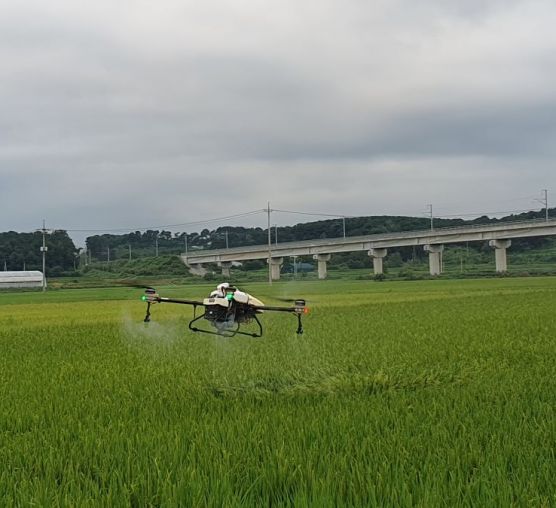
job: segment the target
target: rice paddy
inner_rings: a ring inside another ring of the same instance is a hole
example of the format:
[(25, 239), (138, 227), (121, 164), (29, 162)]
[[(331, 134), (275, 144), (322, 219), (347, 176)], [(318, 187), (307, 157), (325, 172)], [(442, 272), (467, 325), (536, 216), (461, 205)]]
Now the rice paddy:
[[(312, 307), (302, 337), (296, 335), (294, 316), (264, 314), (265, 337), (224, 339), (192, 334), (186, 329), (192, 310), (181, 306), (155, 305), (152, 324), (144, 325), (140, 290), (122, 289), (71, 290), (36, 293), (0, 294), (0, 506), (553, 506), (556, 502), (556, 278), (491, 279), (487, 280), (395, 282), (329, 281), (253, 284), (244, 288), (270, 305), (275, 297), (306, 297)], [(210, 290), (207, 285), (160, 288), (161, 294), (188, 298), (201, 297)]]

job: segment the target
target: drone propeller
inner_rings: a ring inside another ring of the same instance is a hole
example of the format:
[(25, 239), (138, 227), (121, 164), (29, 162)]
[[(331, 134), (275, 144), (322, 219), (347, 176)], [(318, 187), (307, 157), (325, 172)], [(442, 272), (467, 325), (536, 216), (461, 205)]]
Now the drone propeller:
[(293, 303), (295, 304), (301, 301), (302, 301), (306, 304), (307, 303), (317, 303), (313, 300), (299, 299), (292, 299), (276, 297), (272, 297), (273, 299), (286, 303)]
[(135, 286), (131, 286), (138, 288), (146, 290), (144, 291), (147, 292), (156, 291), (154, 287), (142, 285), (137, 285)]
[(125, 281), (115, 281), (115, 283), (121, 287), (125, 287), (143, 289), (147, 290), (148, 289), (155, 289), (145, 283), (141, 284), (142, 283), (129, 283)]

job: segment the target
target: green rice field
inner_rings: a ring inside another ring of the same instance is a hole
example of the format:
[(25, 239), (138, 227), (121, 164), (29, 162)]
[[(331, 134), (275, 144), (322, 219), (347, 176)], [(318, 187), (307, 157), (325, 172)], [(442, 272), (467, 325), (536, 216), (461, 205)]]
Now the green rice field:
[[(252, 284), (242, 288), (269, 304), (278, 304), (278, 297), (306, 297), (311, 307), (303, 336), (297, 336), (295, 316), (265, 313), (262, 318), (266, 334), (260, 339), (237, 337), (230, 339), (192, 334), (186, 329), (193, 310), (179, 305), (156, 305), (149, 326), (142, 323), (144, 308), (140, 289), (114, 288), (0, 294), (0, 506), (154, 506), (330, 506), (556, 506), (556, 278), (504, 278), (487, 280), (439, 280), (404, 282), (324, 281)], [(158, 288), (162, 295), (201, 299), (210, 289), (209, 285)]]

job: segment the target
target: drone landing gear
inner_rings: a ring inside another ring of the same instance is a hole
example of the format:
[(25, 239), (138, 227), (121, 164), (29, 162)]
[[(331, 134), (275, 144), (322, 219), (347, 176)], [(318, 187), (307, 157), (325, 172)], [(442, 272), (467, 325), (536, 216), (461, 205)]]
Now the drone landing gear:
[(304, 331), (303, 328), (301, 316), (303, 316), (299, 313), (297, 313), (298, 327), (296, 331), (297, 334), (299, 335), (303, 334)]
[(208, 330), (200, 328), (193, 325), (198, 321), (206, 317), (202, 315), (195, 318), (189, 322), (189, 329), (194, 332), (216, 335), (222, 337), (230, 338), (239, 335), (243, 335), (251, 337), (256, 338), (262, 337), (263, 331), (262, 325), (256, 316), (252, 316), (258, 326), (258, 331), (254, 332), (250, 332), (240, 331), (240, 323), (235, 322), (235, 328), (231, 328), (227, 329), (223, 328), (216, 331)]
[(148, 323), (150, 322), (150, 318), (151, 314), (150, 312), (151, 302), (148, 302), (147, 305), (146, 315), (144, 319), (144, 323)]

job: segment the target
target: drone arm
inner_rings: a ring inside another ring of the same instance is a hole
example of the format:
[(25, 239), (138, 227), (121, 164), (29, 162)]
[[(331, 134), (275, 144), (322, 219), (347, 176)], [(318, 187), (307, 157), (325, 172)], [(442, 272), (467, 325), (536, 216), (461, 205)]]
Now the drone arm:
[(198, 306), (202, 306), (204, 302), (198, 301), (188, 300), (171, 298), (161, 297), (156, 297), (155, 301), (161, 303), (174, 303), (178, 304), (191, 305), (195, 307)]
[(294, 307), (284, 307), (264, 306), (258, 306), (254, 307), (258, 310), (265, 311), (270, 311), (287, 312), (298, 313), (298, 308)]
[(144, 322), (146, 323), (150, 322), (150, 318), (151, 314), (150, 309), (152, 304), (159, 303), (174, 303), (179, 304), (192, 305), (196, 310), (196, 307), (204, 304), (202, 302), (189, 300), (178, 299), (162, 297), (158, 296), (154, 290), (150, 290), (143, 296), (143, 300), (147, 303), (146, 316), (145, 314)]

